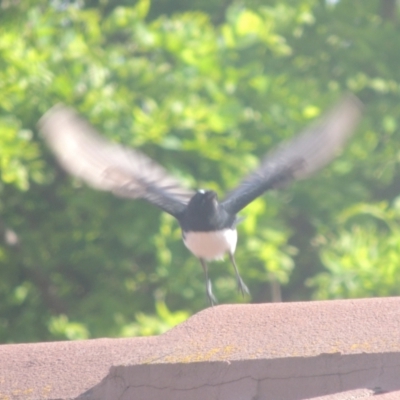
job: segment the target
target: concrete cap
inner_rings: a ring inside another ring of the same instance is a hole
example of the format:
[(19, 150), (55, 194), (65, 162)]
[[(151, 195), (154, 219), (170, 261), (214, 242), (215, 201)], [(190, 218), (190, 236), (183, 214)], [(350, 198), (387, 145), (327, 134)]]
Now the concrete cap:
[(290, 400), (309, 399), (340, 400), (373, 396), (378, 400), (389, 400), (396, 390), (400, 390), (400, 298), (346, 300), (317, 302), (240, 305), (224, 305), (204, 310), (168, 332), (158, 337), (119, 339), (100, 339), (83, 341), (6, 345), (0, 346), (0, 400), (11, 399), (143, 399), (150, 400), (209, 399), (230, 400), (253, 399)]

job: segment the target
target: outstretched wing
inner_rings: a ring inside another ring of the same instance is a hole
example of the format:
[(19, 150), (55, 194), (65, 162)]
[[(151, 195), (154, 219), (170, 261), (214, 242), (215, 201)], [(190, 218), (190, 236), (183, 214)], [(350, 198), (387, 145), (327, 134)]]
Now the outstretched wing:
[(349, 94), (321, 120), (307, 129), (297, 137), (266, 156), (258, 168), (244, 179), (237, 188), (228, 193), (222, 204), (227, 212), (235, 214), (267, 190), (279, 187), (295, 179), (303, 179), (309, 176), (330, 162), (342, 147), (353, 132), (361, 116), (362, 103), (354, 96)]
[(39, 120), (39, 127), (62, 167), (71, 174), (80, 178), (94, 188), (111, 192), (118, 196), (129, 198), (142, 198), (159, 207), (177, 218), (183, 211), (193, 193), (185, 189), (159, 165), (145, 155), (138, 151), (108, 142), (104, 139), (85, 121), (78, 116), (73, 110), (59, 104), (50, 110)]

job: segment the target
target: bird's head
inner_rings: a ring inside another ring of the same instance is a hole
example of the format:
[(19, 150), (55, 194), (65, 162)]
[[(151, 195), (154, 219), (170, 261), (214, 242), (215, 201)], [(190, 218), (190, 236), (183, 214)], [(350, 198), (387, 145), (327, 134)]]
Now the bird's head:
[(207, 212), (209, 213), (216, 210), (218, 207), (218, 200), (217, 193), (213, 191), (198, 190), (194, 196), (191, 199), (188, 205), (188, 208), (195, 209), (199, 212)]
[(199, 231), (204, 232), (223, 229), (227, 226), (231, 226), (230, 218), (218, 202), (217, 194), (213, 191), (199, 190), (190, 200), (183, 216), (180, 220), (181, 227), (185, 231)]

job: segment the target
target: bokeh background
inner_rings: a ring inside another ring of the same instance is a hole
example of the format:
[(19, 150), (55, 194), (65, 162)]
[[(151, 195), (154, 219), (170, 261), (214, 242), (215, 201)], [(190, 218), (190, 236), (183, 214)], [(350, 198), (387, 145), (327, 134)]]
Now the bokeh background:
[(263, 196), (243, 211), (236, 258), (253, 297), (244, 299), (237, 293), (233, 269), (228, 261), (211, 264), (211, 276), (219, 303), (287, 301), (400, 295), (400, 41), (399, 6), (392, 0), (241, 0), (154, 0), (124, 1), (0, 0), (0, 342), (5, 343), (158, 334), (207, 306), (202, 268), (181, 242), (179, 225), (170, 217), (142, 201), (126, 201), (89, 188), (61, 171), (35, 128), (41, 115), (59, 101), (74, 107), (111, 140), (141, 149), (193, 188), (211, 188), (222, 195), (256, 165), (258, 158), (278, 143), (295, 135), (350, 90), (365, 103), (365, 115), (354, 137), (340, 157), (317, 176)]

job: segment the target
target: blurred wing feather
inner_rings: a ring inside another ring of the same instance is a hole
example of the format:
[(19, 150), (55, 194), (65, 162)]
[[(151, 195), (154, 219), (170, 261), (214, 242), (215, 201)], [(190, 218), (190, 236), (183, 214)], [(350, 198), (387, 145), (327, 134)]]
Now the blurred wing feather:
[(141, 152), (108, 142), (104, 139), (85, 121), (78, 116), (73, 110), (61, 105), (54, 107), (45, 114), (39, 122), (39, 127), (62, 167), (71, 174), (81, 179), (94, 188), (111, 192), (120, 197), (133, 198), (143, 198), (167, 212), (176, 217), (182, 213), (193, 193), (185, 189), (159, 165)]
[(307, 178), (327, 164), (334, 158), (344, 145), (346, 141), (352, 134), (361, 116), (362, 103), (354, 96), (348, 95), (343, 100), (318, 122), (307, 129), (291, 141), (283, 145), (273, 152), (267, 155), (256, 170), (245, 178), (238, 187), (231, 191), (222, 202), (223, 207), (230, 213), (236, 213), (266, 191), (286, 184), (292, 180)]

